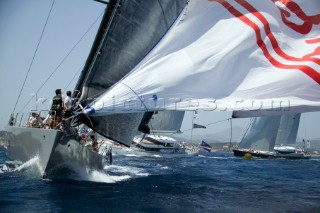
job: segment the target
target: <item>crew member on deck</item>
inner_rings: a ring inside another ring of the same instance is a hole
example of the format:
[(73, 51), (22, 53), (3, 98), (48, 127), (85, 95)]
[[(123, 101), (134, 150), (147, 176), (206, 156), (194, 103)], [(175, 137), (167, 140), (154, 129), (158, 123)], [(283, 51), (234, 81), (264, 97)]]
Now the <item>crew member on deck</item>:
[(30, 128), (34, 127), (34, 126), (36, 122), (36, 113), (34, 112), (32, 112), (30, 117), (28, 121), (26, 126)]
[(72, 100), (71, 96), (72, 92), (71, 91), (67, 91), (66, 94), (67, 96), (64, 101), (64, 118), (68, 118), (71, 117), (72, 113)]
[(56, 128), (54, 129), (59, 129), (61, 125), (62, 116), (63, 104), (61, 89), (57, 89), (55, 90), (56, 96), (53, 97), (52, 104), (50, 112), (51, 116), (51, 119), (49, 123), (49, 128), (51, 129)]
[(92, 139), (92, 144), (91, 144), (94, 151), (98, 151), (98, 144), (96, 135), (94, 130), (91, 130), (90, 135), (91, 141)]

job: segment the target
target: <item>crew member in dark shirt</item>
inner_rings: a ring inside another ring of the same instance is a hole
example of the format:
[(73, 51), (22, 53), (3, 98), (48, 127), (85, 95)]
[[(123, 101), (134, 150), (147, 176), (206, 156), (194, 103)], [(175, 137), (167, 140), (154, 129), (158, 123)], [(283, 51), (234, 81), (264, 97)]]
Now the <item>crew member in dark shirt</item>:
[(55, 91), (56, 95), (53, 97), (52, 104), (50, 111), (51, 117), (49, 124), (49, 128), (52, 129), (60, 129), (62, 117), (63, 103), (61, 89), (56, 89)]

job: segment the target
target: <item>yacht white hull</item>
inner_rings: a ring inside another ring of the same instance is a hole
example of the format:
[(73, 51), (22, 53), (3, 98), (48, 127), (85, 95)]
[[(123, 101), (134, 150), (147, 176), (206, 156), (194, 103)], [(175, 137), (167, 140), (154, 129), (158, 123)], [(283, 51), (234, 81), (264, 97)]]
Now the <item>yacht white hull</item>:
[[(185, 150), (183, 149), (160, 149), (156, 151), (148, 151), (141, 148), (138, 148), (133, 146), (130, 148), (118, 148), (118, 153), (134, 153), (151, 154), (186, 154)], [(117, 152), (117, 148), (113, 148), (114, 153)]]
[(274, 148), (274, 152), (275, 152), (274, 156), (280, 158), (297, 159), (308, 159), (312, 156), (304, 152), (304, 150), (295, 148), (294, 146), (290, 146), (286, 145), (284, 146), (275, 146)]
[[(168, 150), (160, 151), (162, 150), (154, 151), (147, 151), (143, 149), (139, 148), (135, 146), (131, 146), (130, 148), (116, 145), (112, 145), (112, 154), (117, 156), (121, 156), (123, 155), (127, 156), (127, 155), (146, 156), (153, 156), (157, 155), (166, 156), (171, 156), (178, 155), (189, 154), (185, 149), (173, 150)], [(104, 149), (105, 144), (104, 144), (100, 146), (100, 149)], [(191, 153), (194, 154), (196, 153)]]
[(274, 156), (275, 158), (279, 158), (294, 159), (307, 159), (311, 158), (311, 155), (304, 153), (284, 153), (286, 154), (280, 153), (275, 153)]
[(261, 151), (249, 149), (233, 149), (233, 152), (236, 157), (244, 157), (246, 153), (250, 154), (255, 157), (266, 158), (277, 158), (296, 159), (308, 159), (312, 156), (303, 152), (286, 153), (282, 153), (275, 151)]
[(7, 125), (6, 130), (8, 133), (8, 142), (7, 153), (10, 159), (25, 162), (38, 155), (40, 169), (43, 177), (50, 177), (50, 172), (57, 166), (67, 163), (75, 163), (82, 167), (87, 167), (91, 169), (102, 170), (107, 161), (103, 156), (92, 150), (82, 142), (77, 141), (72, 134), (58, 130), (35, 128), (31, 128), (8, 126)]

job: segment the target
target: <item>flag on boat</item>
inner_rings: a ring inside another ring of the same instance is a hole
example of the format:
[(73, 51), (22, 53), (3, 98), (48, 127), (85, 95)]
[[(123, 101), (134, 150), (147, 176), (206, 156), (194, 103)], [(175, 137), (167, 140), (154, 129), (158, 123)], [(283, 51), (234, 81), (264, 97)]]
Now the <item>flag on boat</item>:
[(212, 148), (209, 144), (204, 141), (202, 141), (200, 145), (200, 147), (204, 149), (209, 152), (213, 149)]
[(160, 41), (133, 70), (92, 104), (95, 114), (92, 116), (113, 113), (128, 113), (144, 111), (179, 110), (234, 111), (238, 112), (237, 117), (271, 115), (320, 110), (320, 12), (320, 6), (319, 1), (311, 0), (258, 0), (190, 0), (183, 12)]
[(194, 123), (193, 126), (193, 128), (206, 128), (206, 126), (201, 125)]

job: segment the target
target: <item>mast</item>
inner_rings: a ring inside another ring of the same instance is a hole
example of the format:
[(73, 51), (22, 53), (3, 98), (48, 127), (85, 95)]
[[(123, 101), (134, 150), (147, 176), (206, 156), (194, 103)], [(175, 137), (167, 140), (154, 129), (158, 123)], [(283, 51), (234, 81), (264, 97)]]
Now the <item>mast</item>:
[(232, 118), (229, 118), (230, 124), (230, 138), (229, 147), (229, 151), (231, 151), (232, 143), (232, 126), (233, 128), (232, 123)]
[(193, 141), (193, 131), (194, 127), (193, 129), (194, 123), (194, 117), (192, 120), (191, 134), (191, 139), (190, 140), (192, 144)]
[(191, 144), (193, 141), (193, 136), (194, 122), (197, 118), (198, 117), (198, 113), (196, 109), (195, 111), (193, 111), (192, 123), (191, 132)]
[(94, 60), (99, 52), (99, 47), (103, 38), (108, 27), (108, 24), (112, 18), (113, 11), (115, 10), (116, 4), (117, 1), (113, 0), (109, 0), (107, 5), (102, 19), (95, 38), (92, 46), (88, 56), (84, 67), (80, 75), (76, 85), (72, 94), (74, 99), (75, 99), (79, 100), (82, 95), (82, 91), (84, 86), (85, 80), (89, 74), (90, 68)]

